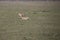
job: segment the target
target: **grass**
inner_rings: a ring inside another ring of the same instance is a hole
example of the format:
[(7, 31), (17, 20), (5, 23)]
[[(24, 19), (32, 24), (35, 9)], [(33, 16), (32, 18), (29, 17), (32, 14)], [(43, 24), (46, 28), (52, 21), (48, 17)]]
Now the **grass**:
[[(0, 1), (0, 40), (60, 40), (60, 6), (59, 4), (58, 6), (59, 2), (49, 2), (49, 4), (47, 4), (47, 2), (42, 1), (44, 2), (6, 2), (2, 1), (1, 3)], [(19, 12), (23, 12), (26, 16), (30, 17), (31, 20), (23, 21), (20, 19), (19, 18), (18, 14)]]

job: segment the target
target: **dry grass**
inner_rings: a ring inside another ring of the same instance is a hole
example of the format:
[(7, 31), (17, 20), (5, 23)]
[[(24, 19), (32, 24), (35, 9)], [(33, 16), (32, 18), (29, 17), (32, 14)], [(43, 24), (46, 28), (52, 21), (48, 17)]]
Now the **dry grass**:
[[(0, 40), (60, 40), (60, 5), (56, 5), (59, 4), (60, 2), (49, 2), (49, 4), (46, 3), (48, 2), (43, 2), (45, 1), (41, 2), (0, 2)], [(17, 13), (15, 12), (21, 12), (19, 11), (23, 11), (25, 15), (31, 18), (31, 20), (25, 21), (20, 20), (20, 19)]]

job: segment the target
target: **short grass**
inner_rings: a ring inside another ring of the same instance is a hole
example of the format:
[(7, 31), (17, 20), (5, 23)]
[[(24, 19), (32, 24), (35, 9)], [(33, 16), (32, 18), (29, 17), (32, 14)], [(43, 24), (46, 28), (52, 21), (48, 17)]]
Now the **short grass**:
[[(34, 2), (29, 1), (31, 2), (10, 2), (4, 1), (6, 2), (2, 1), (0, 3), (0, 40), (60, 40), (60, 5), (57, 4), (60, 4), (59, 2), (46, 2), (42, 1), (38, 2), (34, 1)], [(30, 17), (30, 20), (24, 21), (21, 20), (18, 15), (19, 12), (23, 12), (26, 16)]]

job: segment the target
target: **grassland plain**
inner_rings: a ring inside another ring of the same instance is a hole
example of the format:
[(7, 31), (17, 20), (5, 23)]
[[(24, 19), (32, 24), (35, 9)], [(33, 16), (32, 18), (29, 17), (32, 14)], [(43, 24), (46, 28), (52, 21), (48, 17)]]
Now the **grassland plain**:
[[(23, 1), (19, 2), (13, 2), (9, 1), (11, 2), (5, 1), (1, 1), (0, 4), (0, 40), (60, 40), (60, 4), (59, 6), (60, 2), (55, 2), (57, 1), (53, 2), (40, 1), (38, 2), (39, 1), (30, 2), (32, 1), (28, 2), (21, 2)], [(26, 16), (30, 17), (30, 20), (24, 21), (21, 20), (18, 15), (19, 12), (23, 12)]]

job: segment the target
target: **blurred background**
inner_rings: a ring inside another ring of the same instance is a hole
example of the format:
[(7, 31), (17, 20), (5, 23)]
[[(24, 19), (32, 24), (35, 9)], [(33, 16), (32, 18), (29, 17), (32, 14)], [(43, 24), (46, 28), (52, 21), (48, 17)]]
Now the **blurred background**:
[[(0, 40), (60, 40), (60, 6), (59, 3), (60, 5), (60, 0), (0, 0)], [(19, 12), (23, 12), (24, 14), (30, 18), (30, 20), (25, 20), (27, 21), (23, 20), (23, 22), (18, 15)]]

